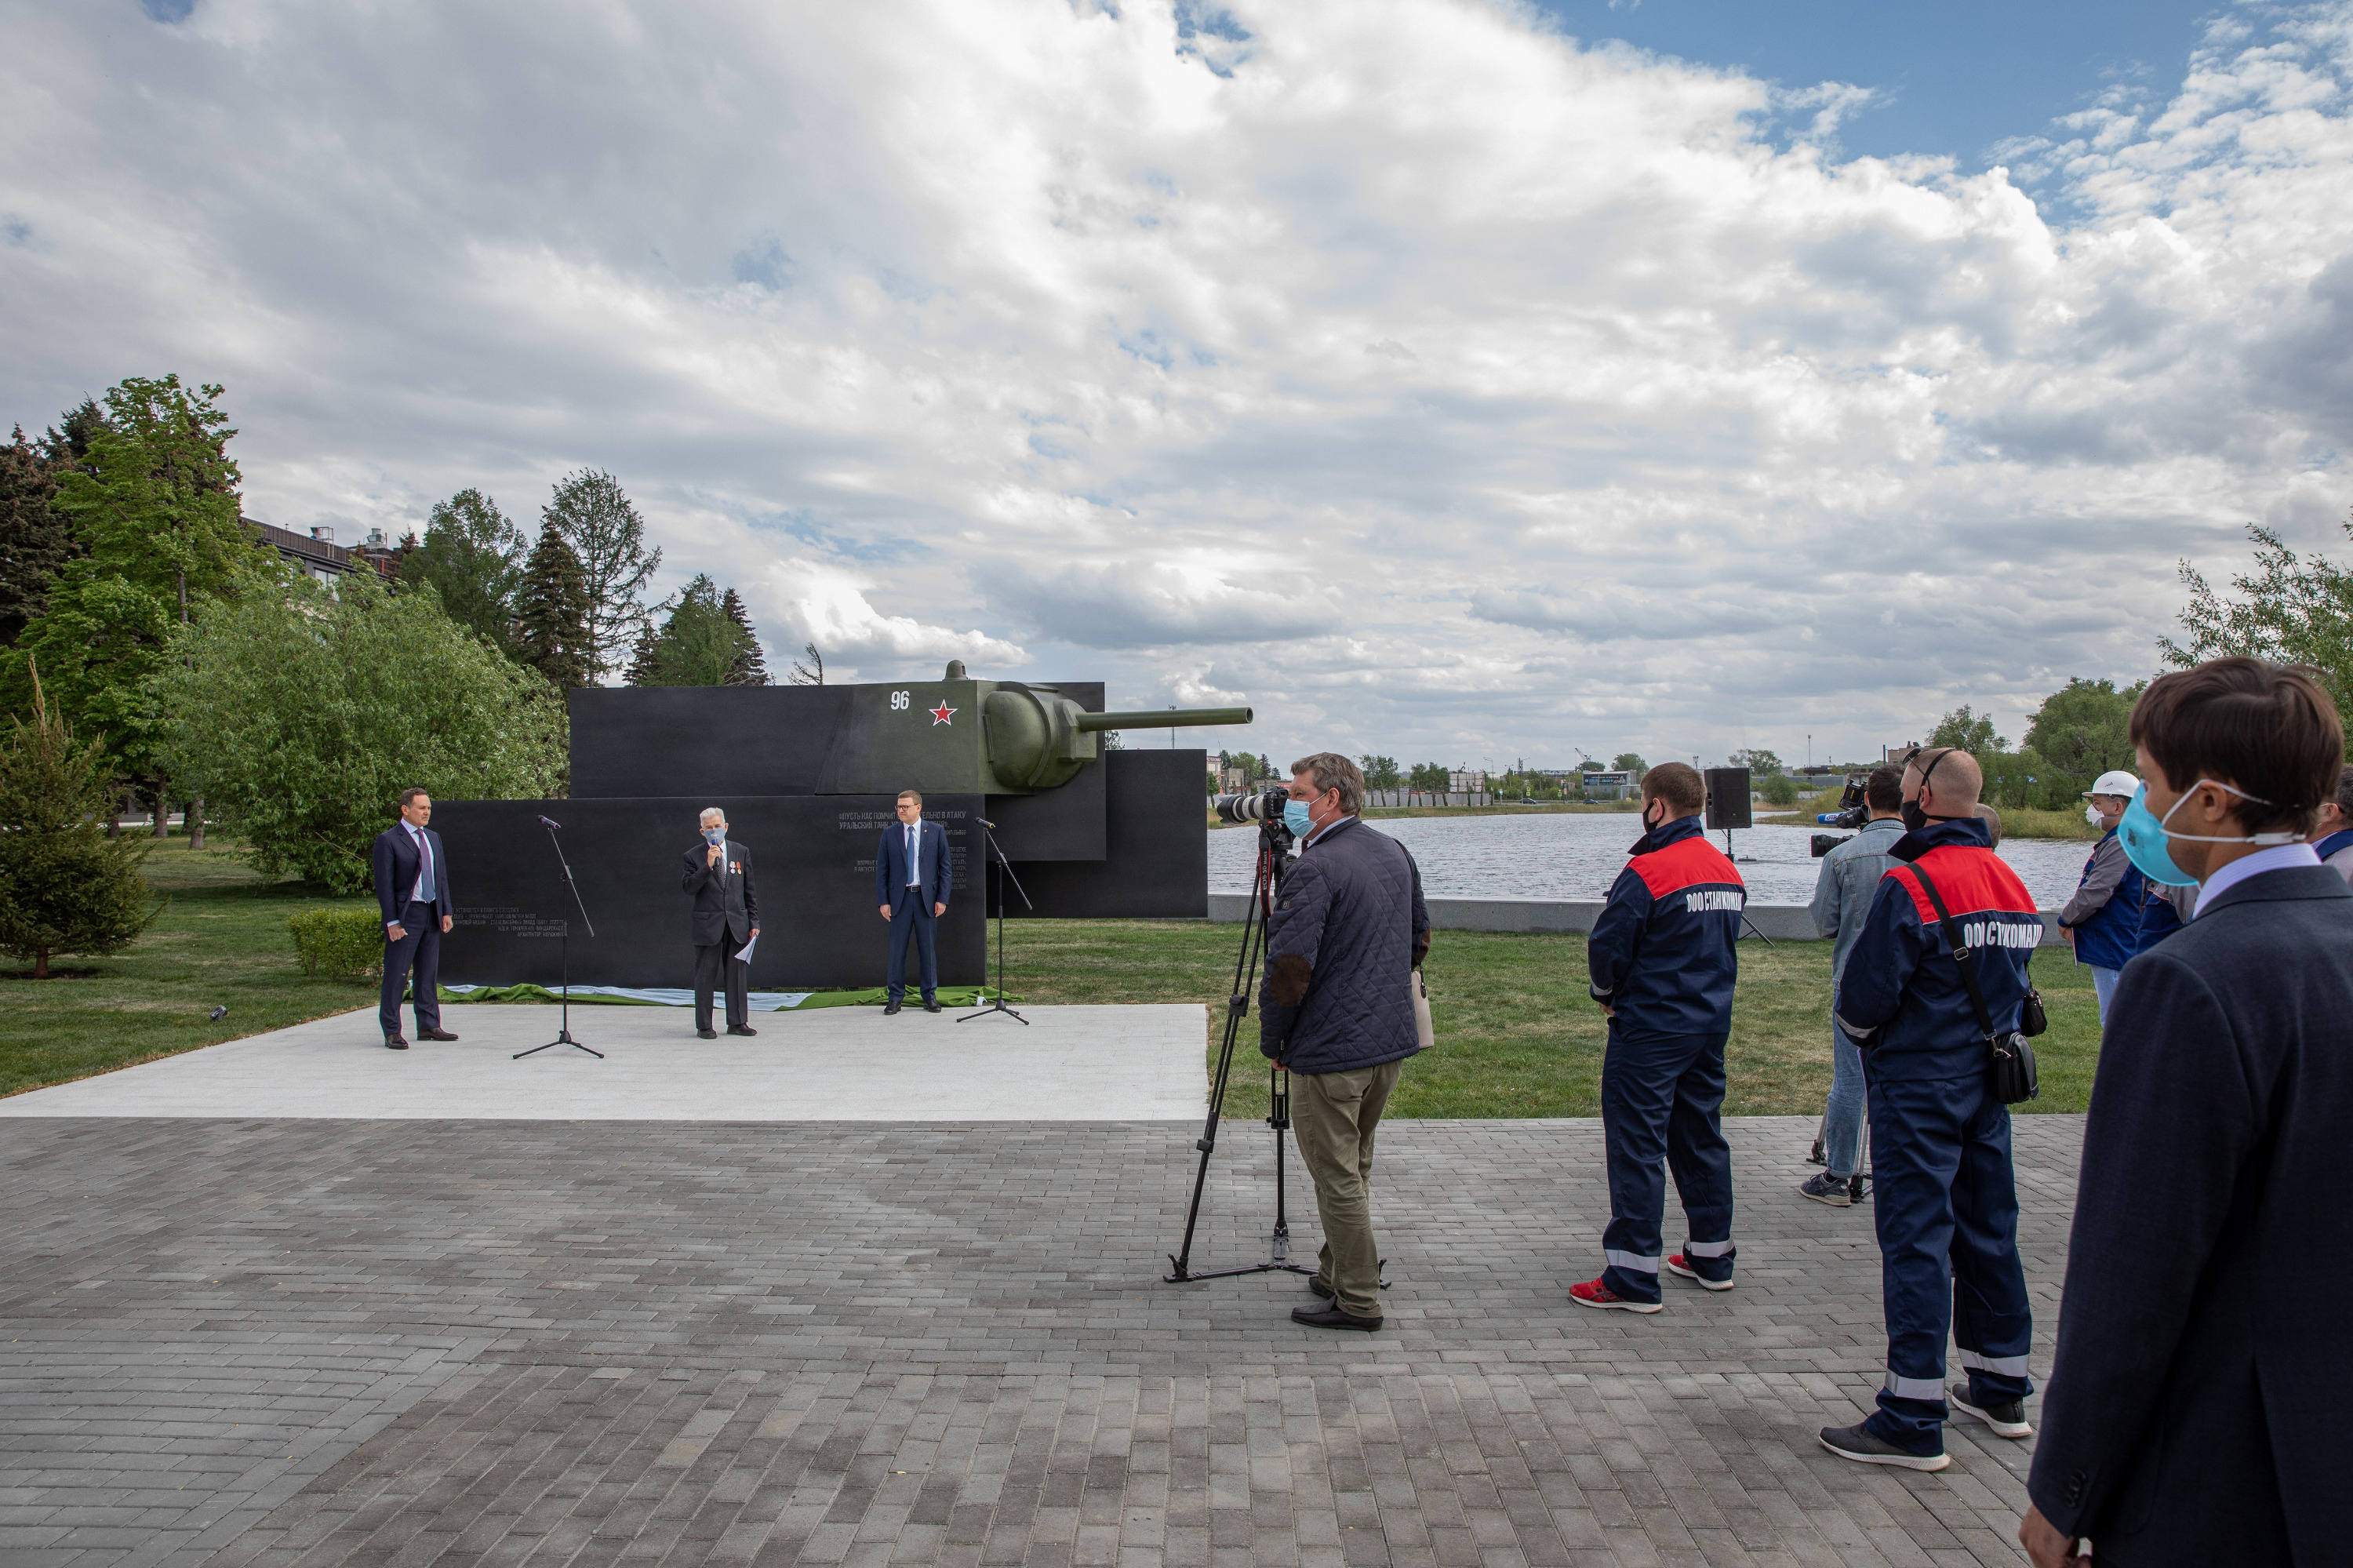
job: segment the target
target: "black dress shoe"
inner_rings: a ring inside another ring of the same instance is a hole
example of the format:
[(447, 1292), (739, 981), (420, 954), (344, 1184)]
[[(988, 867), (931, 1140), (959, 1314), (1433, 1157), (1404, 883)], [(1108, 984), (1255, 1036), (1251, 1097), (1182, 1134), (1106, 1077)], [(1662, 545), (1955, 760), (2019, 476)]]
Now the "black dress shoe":
[(386, 1049), (405, 1051), (410, 1048), (409, 1042), (405, 1038), (396, 1034), (386, 1036), (384, 1043)]
[(1319, 1277), (1311, 1275), (1307, 1282), (1307, 1290), (1325, 1300), (1336, 1300), (1336, 1292), (1331, 1285)]
[(745, 1023), (744, 1025), (730, 1025), (727, 1030), (727, 1034), (739, 1036), (754, 1036), (757, 1033), (756, 1029)]
[(931, 1013), (937, 1013), (942, 1012), (942, 1007), (935, 998), (926, 998), (923, 1003), (924, 1011)]
[(420, 1030), (418, 1038), (428, 1041), (442, 1042), (456, 1042), (460, 1038), (457, 1034), (436, 1028)]
[(885, 1016), (898, 1014), (902, 1010), (902, 1004), (900, 1001), (892, 1000), (887, 1002), (883, 1012)]
[(707, 1028), (702, 1028), (696, 1031), (698, 1038), (703, 1040), (715, 1040), (718, 1036), (716, 1031)]
[(1372, 1332), (1380, 1330), (1384, 1320), (1380, 1316), (1358, 1317), (1338, 1308), (1336, 1304), (1321, 1308), (1295, 1308), (1290, 1315), (1293, 1322), (1305, 1327)]

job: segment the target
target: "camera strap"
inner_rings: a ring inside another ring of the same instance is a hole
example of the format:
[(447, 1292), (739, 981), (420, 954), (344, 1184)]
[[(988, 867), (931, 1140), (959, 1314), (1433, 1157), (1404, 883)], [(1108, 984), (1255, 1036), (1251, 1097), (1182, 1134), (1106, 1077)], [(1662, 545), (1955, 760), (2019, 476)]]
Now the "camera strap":
[(1949, 912), (1933, 879), (1915, 863), (1906, 863), (1900, 866), (1918, 882), (1938, 916), (1944, 939), (1957, 966), (1975, 1011), (1982, 1034), (1990, 1044), (1997, 1040), (1997, 1033), (1975, 969), (1974, 956), (1963, 940), (1957, 925)]

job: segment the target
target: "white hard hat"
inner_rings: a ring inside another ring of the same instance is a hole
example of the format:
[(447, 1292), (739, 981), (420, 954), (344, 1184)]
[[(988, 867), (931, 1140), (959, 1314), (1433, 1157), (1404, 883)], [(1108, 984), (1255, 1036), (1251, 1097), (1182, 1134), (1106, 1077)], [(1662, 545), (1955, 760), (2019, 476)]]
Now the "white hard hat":
[(2134, 796), (2140, 787), (2140, 780), (2132, 773), (2123, 770), (2110, 770), (2098, 777), (2084, 796), (2102, 795), (2128, 800)]

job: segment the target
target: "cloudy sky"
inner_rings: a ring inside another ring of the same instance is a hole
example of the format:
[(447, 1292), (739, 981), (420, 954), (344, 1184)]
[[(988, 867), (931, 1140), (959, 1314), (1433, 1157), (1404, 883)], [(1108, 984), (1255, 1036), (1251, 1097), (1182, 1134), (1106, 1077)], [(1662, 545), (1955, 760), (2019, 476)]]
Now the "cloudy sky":
[(478, 484), (529, 526), (556, 477), (585, 465), (619, 474), (664, 547), (666, 587), (700, 569), (744, 588), (777, 665), (813, 638), (840, 679), (931, 674), (951, 655), (990, 675), (1107, 679), (1115, 706), (1249, 700), (1261, 721), (1228, 745), (1567, 765), (1586, 751), (1852, 757), (1974, 701), (2015, 738), (2038, 698), (2073, 675), (2140, 677), (2179, 601), (2178, 558), (2228, 571), (2253, 520), (2327, 548), (2353, 495), (2353, 5), (1990, 4), (1924, 23), (1884, 19), (1929, 7), (1604, 0), (933, 0), (297, 5), (254, 0), (5, 0), (0, 71), (0, 417), (36, 427), (126, 374), (226, 382), (252, 514), (288, 526), (412, 528), (438, 496)]

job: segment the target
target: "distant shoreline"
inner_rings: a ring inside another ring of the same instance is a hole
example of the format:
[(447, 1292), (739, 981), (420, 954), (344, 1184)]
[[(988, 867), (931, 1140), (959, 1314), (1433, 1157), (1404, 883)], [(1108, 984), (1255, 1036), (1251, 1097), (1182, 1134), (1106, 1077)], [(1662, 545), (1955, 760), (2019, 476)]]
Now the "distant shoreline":
[[(1366, 808), (1362, 814), (1366, 820), (1417, 818), (1519, 816), (1535, 814), (1587, 814), (1633, 815), (1640, 810), (1638, 800), (1616, 802), (1540, 802), (1525, 805)], [(2094, 842), (2098, 832), (2073, 813), (2029, 808), (2000, 809), (2007, 839)], [(1757, 825), (1810, 827), (1818, 808), (1801, 804), (1797, 807), (1757, 813)], [(1245, 824), (1228, 823), (1208, 813), (1207, 825), (1214, 831)]]

